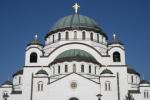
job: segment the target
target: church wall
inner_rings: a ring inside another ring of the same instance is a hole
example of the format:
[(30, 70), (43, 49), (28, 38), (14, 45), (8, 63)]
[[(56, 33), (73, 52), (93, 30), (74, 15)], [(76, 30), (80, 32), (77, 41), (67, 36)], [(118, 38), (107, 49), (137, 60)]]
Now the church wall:
[(9, 86), (5, 86), (5, 89), (4, 87), (0, 87), (0, 100), (3, 100), (3, 95), (4, 93), (8, 93), (8, 95), (10, 95), (12, 90), (13, 89)]
[[(126, 66), (122, 66), (112, 65), (113, 66), (108, 66), (108, 69), (110, 69), (118, 79), (117, 78), (118, 82), (117, 85), (120, 85), (118, 86), (120, 93), (119, 91), (120, 99), (121, 100), (122, 100), (126, 97), (124, 96), (127, 95), (128, 89), (127, 76), (127, 67)], [(118, 72), (118, 77), (117, 75)]]
[[(102, 76), (100, 77), (101, 87), (101, 93), (103, 94), (102, 99), (103, 100), (118, 100), (117, 85), (117, 80), (116, 76), (112, 75), (107, 75), (109, 76)], [(107, 87), (106, 85), (107, 83), (110, 83), (110, 89), (107, 84)]]
[(137, 90), (139, 86), (140, 80), (139, 76), (134, 74), (127, 74), (128, 80), (128, 89), (131, 90)]
[(141, 99), (144, 100), (150, 100), (150, 85), (148, 84), (140, 84), (140, 85)]
[[(44, 52), (47, 54), (51, 52), (49, 51), (51, 51), (55, 48), (63, 44), (68, 43), (75, 42), (79, 42), (92, 45), (92, 46), (96, 48), (97, 47), (102, 48), (100, 49), (98, 50), (100, 50), (103, 48), (105, 48), (105, 53), (103, 52), (105, 55), (106, 53), (106, 47), (107, 41), (106, 43), (106, 38), (98, 33), (92, 32), (94, 31), (84, 31), (86, 30), (81, 31), (77, 30), (73, 30), (73, 31), (68, 31), (58, 32), (54, 34), (49, 36), (46, 40), (46, 47), (45, 45)], [(86, 39), (84, 40), (82, 40), (82, 32), (85, 32)], [(69, 38), (67, 41), (65, 38), (66, 32), (69, 32)], [(93, 41), (90, 40), (90, 34), (93, 33)], [(61, 33), (61, 40), (58, 40), (58, 34)], [(97, 41), (97, 34), (99, 35), (99, 44)], [(76, 38), (74, 31), (75, 32), (76, 32), (77, 36)], [(53, 35), (54, 37), (54, 44), (53, 41)], [(52, 45), (49, 45), (50, 44)]]
[(97, 60), (98, 61), (103, 64), (107, 64), (105, 63), (109, 64), (110, 62), (109, 63), (109, 58), (107, 57), (102, 58), (100, 54), (99, 54), (94, 50), (93, 49), (81, 44), (71, 44), (69, 45), (70, 44), (63, 46), (56, 50), (54, 50), (56, 51), (52, 53), (54, 54), (52, 54), (48, 57), (42, 57), (40, 62), (42, 62), (40, 64), (44, 66), (46, 66), (55, 59), (58, 55), (67, 50), (72, 49), (78, 49), (85, 50), (96, 58)]
[[(48, 96), (46, 100), (53, 99), (57, 100), (61, 99), (63, 100), (67, 100), (72, 97), (76, 97), (80, 99), (78, 100), (97, 100), (97, 99), (96, 95), (100, 92), (99, 89), (99, 84), (95, 83), (94, 82), (79, 76), (75, 74), (71, 74), (73, 75), (70, 75), (53, 83), (49, 84), (47, 90), (48, 88), (47, 95)], [(71, 82), (77, 82), (77, 88), (73, 89), (70, 86)]]
[[(23, 100), (30, 100), (31, 93), (31, 89), (32, 85), (31, 85), (33, 77), (32, 79), (32, 72), (34, 74), (38, 72), (40, 70), (41, 70), (42, 67), (38, 67), (34, 66), (32, 67), (24, 67), (24, 72), (23, 77), (24, 81), (23, 79), (23, 84), (22, 88), (23, 96), (24, 97)], [(47, 71), (47, 73), (51, 72), (49, 70), (49, 68), (48, 68), (44, 67), (46, 68), (42, 68)]]

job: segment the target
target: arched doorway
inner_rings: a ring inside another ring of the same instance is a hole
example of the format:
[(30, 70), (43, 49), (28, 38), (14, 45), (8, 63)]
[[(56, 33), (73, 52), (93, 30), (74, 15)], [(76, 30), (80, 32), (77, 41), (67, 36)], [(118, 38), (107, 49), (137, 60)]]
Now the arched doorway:
[(74, 97), (73, 97), (68, 100), (80, 100), (78, 98)]

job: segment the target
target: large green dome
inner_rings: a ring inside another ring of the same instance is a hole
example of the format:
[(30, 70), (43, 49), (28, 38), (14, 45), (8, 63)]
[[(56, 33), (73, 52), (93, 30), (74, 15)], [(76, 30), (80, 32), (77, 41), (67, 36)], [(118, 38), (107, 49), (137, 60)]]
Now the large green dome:
[(77, 14), (72, 15), (66, 16), (57, 21), (54, 25), (51, 30), (53, 31), (58, 29), (69, 28), (88, 28), (97, 30), (101, 30), (97, 23), (92, 19), (86, 16)]
[(56, 59), (50, 64), (53, 64), (66, 61), (81, 61), (90, 62), (94, 63), (99, 64), (95, 58), (90, 54), (87, 52), (83, 50), (77, 49), (72, 49), (65, 51), (56, 57)]

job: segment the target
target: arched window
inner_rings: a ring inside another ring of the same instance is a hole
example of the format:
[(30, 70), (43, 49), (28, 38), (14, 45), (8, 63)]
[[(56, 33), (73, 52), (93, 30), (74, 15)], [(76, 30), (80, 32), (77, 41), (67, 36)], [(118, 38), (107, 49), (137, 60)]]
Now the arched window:
[(61, 33), (59, 33), (58, 36), (58, 40), (61, 40)]
[(37, 53), (34, 52), (30, 54), (30, 63), (36, 63), (37, 61)]
[(39, 82), (38, 83), (38, 91), (43, 91), (43, 82), (41, 81)]
[(66, 32), (66, 36), (65, 37), (67, 41), (69, 38), (69, 34), (70, 33)]
[(7, 91), (4, 91), (2, 96), (4, 99), (2, 100), (7, 100), (9, 96)]
[(96, 75), (96, 71), (97, 67), (95, 65), (95, 73)]
[(68, 72), (68, 67), (69, 66), (65, 65), (65, 72)]
[(58, 73), (60, 73), (60, 66), (58, 66)]
[(93, 33), (90, 34), (90, 38), (93, 42)]
[(74, 31), (74, 39), (77, 39), (77, 31)]
[(84, 65), (81, 65), (81, 72), (84, 72)]
[(89, 73), (91, 73), (91, 64), (89, 67)]
[(19, 84), (21, 84), (21, 77), (19, 75)]
[(120, 54), (119, 52), (114, 52), (113, 55), (113, 61), (116, 62), (120, 62), (121, 61)]
[(99, 44), (99, 34), (97, 34), (97, 41)]
[(131, 83), (135, 82), (134, 81), (134, 77), (132, 75), (131, 77)]
[(73, 97), (68, 100), (80, 100), (78, 98), (74, 97)]
[(106, 81), (105, 84), (105, 89), (106, 91), (110, 91), (111, 89), (111, 83), (108, 81)]
[(55, 42), (55, 38), (53, 34), (53, 44)]
[(144, 93), (144, 98), (149, 98), (149, 95), (148, 90), (145, 90)]
[(76, 72), (76, 64), (73, 64), (73, 72)]
[(86, 35), (85, 37), (85, 31), (83, 31), (82, 34), (82, 40), (85, 40)]

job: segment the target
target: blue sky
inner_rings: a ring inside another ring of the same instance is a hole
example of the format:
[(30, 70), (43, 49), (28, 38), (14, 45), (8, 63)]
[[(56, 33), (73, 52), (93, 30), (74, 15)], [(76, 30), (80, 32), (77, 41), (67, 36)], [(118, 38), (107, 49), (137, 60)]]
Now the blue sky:
[[(26, 45), (31, 41), (37, 32), (39, 37), (40, 41), (44, 42), (44, 37), (46, 34), (57, 20), (64, 16), (69, 15), (74, 13), (72, 6), (76, 0), (0, 0), (0, 44), (1, 48), (0, 53), (0, 83), (2, 83), (6, 80), (10, 79), (12, 74), (22, 67), (24, 64), (24, 57)], [(81, 7), (79, 10), (79, 14), (88, 16), (92, 18), (103, 28), (104, 32), (106, 32), (110, 40), (112, 37), (112, 35), (114, 32), (125, 45), (126, 51), (126, 62), (139, 72), (146, 79), (150, 81), (149, 72), (150, 74), (150, 44), (149, 46), (150, 41), (149, 37), (150, 37), (150, 0), (81, 0), (77, 0)]]

